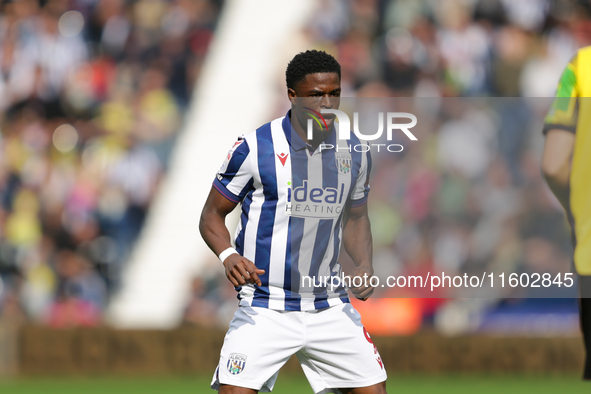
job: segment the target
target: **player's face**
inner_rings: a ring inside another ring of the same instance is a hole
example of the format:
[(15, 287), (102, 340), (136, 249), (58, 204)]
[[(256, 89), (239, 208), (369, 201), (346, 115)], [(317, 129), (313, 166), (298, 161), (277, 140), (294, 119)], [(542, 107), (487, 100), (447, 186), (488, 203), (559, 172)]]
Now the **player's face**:
[[(339, 109), (341, 89), (339, 76), (335, 73), (316, 73), (312, 74), (308, 74), (304, 80), (296, 84), (294, 88), (287, 91), (292, 104), (292, 123), (294, 115), (302, 130), (307, 130), (308, 120), (312, 118), (309, 114), (314, 112), (321, 113), (322, 109)], [(322, 136), (322, 140), (329, 134), (333, 127), (335, 119), (335, 115), (331, 114), (321, 114), (326, 122), (326, 126), (322, 121), (320, 126), (313, 118), (313, 125), (314, 134)]]

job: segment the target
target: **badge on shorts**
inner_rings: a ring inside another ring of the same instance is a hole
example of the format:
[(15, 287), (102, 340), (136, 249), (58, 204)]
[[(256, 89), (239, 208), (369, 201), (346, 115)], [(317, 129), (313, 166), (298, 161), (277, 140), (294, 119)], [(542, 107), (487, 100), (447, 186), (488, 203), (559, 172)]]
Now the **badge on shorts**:
[(244, 369), (247, 357), (248, 356), (241, 354), (237, 353), (233, 353), (229, 355), (228, 365), (227, 363), (228, 370), (231, 374), (236, 375), (242, 372)]

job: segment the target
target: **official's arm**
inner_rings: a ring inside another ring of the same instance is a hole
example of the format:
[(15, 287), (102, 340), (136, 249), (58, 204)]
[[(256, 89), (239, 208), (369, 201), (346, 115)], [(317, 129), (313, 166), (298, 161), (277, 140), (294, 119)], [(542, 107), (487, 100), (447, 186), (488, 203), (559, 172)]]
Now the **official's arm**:
[(552, 129), (547, 132), (542, 161), (542, 170), (545, 178), (550, 188), (566, 211), (568, 212), (570, 208), (569, 199), (569, 183), (571, 171), (571, 161), (574, 148), (575, 134), (569, 131), (558, 129)]

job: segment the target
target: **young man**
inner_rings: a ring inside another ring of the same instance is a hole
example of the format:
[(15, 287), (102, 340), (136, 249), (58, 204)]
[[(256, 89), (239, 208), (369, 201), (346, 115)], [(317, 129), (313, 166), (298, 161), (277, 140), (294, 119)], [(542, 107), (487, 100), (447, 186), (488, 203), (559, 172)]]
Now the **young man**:
[(579, 280), (581, 328), (585, 345), (586, 357), (583, 376), (585, 380), (591, 380), (591, 203), (591, 130), (591, 47), (580, 49), (564, 71), (558, 86), (556, 97), (546, 118), (544, 130), (546, 140), (542, 162), (543, 172), (550, 188), (564, 208), (571, 224), (574, 244), (574, 262)]
[[(200, 229), (204, 240), (223, 263), (227, 277), (239, 293), (239, 305), (226, 336), (212, 384), (222, 394), (234, 393), (249, 394), (272, 389), (280, 368), (295, 353), (315, 393), (338, 392), (357, 394), (384, 394), (386, 375), (380, 356), (360, 321), (360, 316), (350, 304), (345, 287), (304, 287), (302, 276), (339, 276), (341, 272), (338, 255), (342, 242), (355, 263), (355, 276), (372, 275), (372, 240), (367, 210), (371, 161), (369, 153), (346, 149), (361, 143), (354, 135), (348, 140), (339, 140), (334, 128), (335, 115), (321, 114), (322, 109), (337, 109), (339, 104), (341, 67), (333, 57), (321, 51), (306, 51), (295, 56), (286, 70), (288, 97), (293, 107), (284, 118), (277, 119), (238, 140), (231, 149), (215, 180), (201, 216)], [(225, 218), (240, 202), (242, 212), (235, 239), (236, 250), (232, 247), (229, 233), (225, 226)], [(351, 289), (356, 297), (365, 300), (374, 290), (368, 286)], [(308, 120), (313, 119), (312, 138), (308, 139)]]

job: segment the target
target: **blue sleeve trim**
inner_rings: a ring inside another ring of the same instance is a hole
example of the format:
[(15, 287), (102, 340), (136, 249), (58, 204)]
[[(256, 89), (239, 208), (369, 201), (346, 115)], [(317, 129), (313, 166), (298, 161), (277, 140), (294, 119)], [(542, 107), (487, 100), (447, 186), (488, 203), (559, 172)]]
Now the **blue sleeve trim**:
[(234, 194), (229, 191), (223, 184), (220, 180), (216, 178), (213, 183), (213, 187), (228, 200), (236, 204), (240, 202), (240, 198)]
[(358, 200), (352, 200), (351, 207), (354, 208), (360, 207), (366, 204), (368, 199), (368, 194), (366, 194), (362, 199)]

